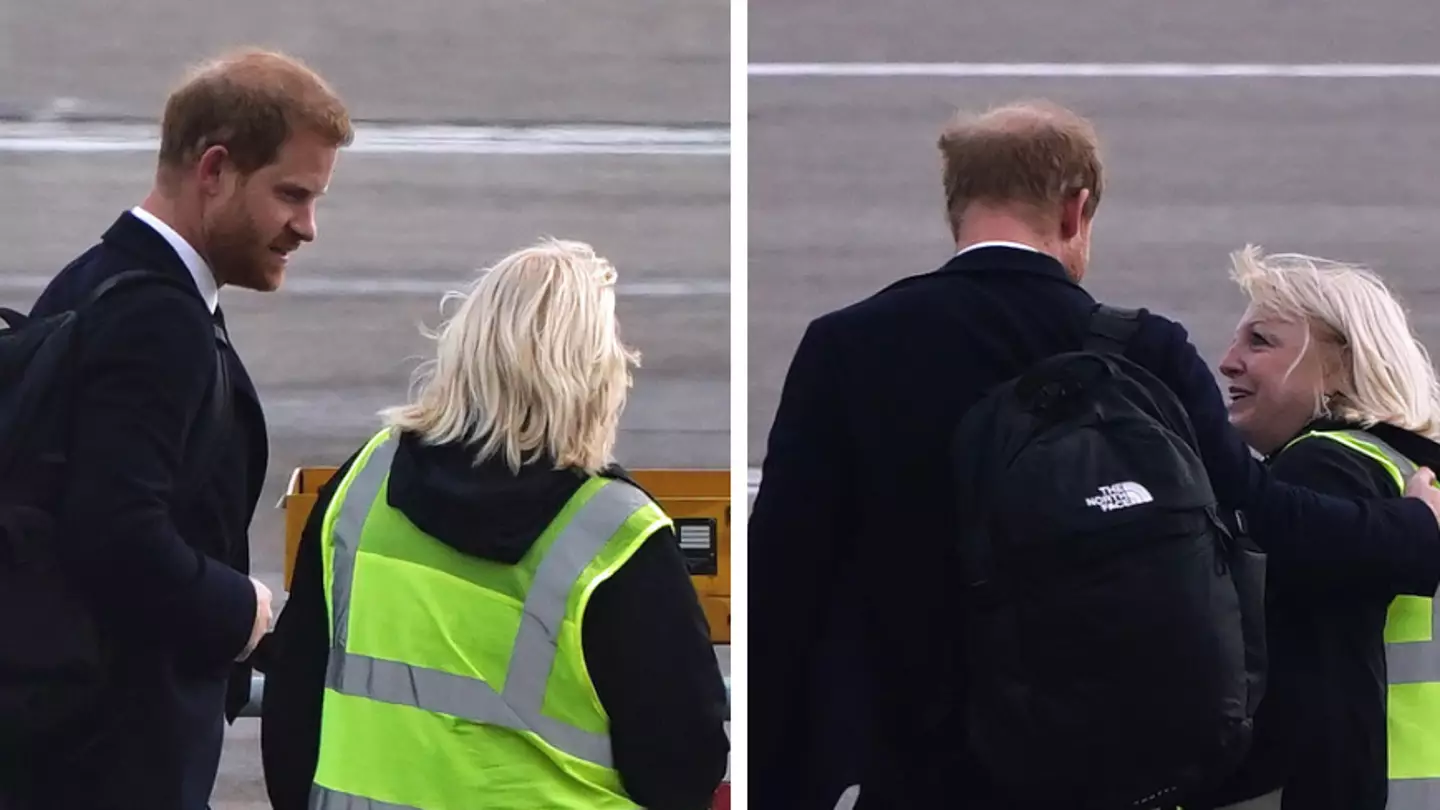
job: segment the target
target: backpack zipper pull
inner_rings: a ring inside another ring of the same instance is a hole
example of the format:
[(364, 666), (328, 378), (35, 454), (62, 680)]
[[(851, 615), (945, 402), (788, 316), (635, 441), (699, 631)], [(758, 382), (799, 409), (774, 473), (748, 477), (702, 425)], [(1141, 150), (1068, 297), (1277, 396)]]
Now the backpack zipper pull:
[(1216, 548), (1216, 573), (1222, 575), (1228, 572), (1227, 557), (1234, 552), (1234, 537), (1228, 528), (1220, 518), (1215, 506), (1206, 506), (1206, 517), (1220, 533), (1220, 540)]

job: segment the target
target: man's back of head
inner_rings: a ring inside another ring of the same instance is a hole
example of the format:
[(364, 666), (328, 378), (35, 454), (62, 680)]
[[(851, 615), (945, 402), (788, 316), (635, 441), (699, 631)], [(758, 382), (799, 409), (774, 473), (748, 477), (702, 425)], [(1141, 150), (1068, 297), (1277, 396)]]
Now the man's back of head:
[(944, 129), (937, 144), (942, 156), (946, 210), (951, 232), (959, 248), (979, 242), (997, 240), (1022, 242), (1057, 257), (1077, 282), (1083, 276), (1088, 260), (1091, 223), (1103, 190), (1103, 170), (1096, 133), (1089, 121), (1062, 106), (1043, 101), (1010, 103), (979, 114), (959, 113)]

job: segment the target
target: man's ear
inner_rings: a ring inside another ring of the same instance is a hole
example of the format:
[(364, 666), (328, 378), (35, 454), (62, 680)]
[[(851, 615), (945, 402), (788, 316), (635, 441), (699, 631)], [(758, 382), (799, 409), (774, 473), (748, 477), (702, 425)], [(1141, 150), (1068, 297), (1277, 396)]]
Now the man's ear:
[(1085, 222), (1084, 213), (1086, 205), (1090, 197), (1090, 189), (1080, 189), (1080, 191), (1063, 201), (1061, 206), (1060, 235), (1065, 242), (1073, 239), (1082, 232)]
[(196, 178), (200, 188), (206, 196), (213, 196), (220, 192), (226, 185), (226, 174), (234, 169), (227, 148), (222, 145), (214, 145), (206, 149), (197, 162), (196, 170)]

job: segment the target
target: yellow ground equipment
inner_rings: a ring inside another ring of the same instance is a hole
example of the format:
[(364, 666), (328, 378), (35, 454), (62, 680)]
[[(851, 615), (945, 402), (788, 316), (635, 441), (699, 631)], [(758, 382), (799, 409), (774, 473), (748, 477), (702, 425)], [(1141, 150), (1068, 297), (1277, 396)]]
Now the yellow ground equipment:
[[(728, 470), (667, 469), (631, 470), (633, 478), (654, 497), (674, 521), (680, 546), (711, 629), (712, 643), (728, 644), (730, 640), (730, 541), (731, 517)], [(296, 552), (302, 532), (320, 489), (335, 473), (336, 467), (313, 466), (294, 469), (281, 505), (285, 513), (285, 587), (289, 589)]]

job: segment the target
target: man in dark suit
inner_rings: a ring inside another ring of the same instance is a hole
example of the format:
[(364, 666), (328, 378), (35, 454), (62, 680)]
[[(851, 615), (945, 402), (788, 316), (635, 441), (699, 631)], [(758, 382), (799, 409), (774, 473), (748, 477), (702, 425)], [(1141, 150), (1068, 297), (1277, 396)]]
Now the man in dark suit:
[[(988, 390), (1044, 358), (1082, 347), (1093, 300), (1080, 285), (1088, 262), (1091, 224), (1103, 187), (1095, 135), (1089, 123), (1063, 108), (1037, 104), (1008, 106), (955, 121), (940, 138), (947, 205), (957, 252), (943, 267), (813, 321), (803, 336), (785, 382), (749, 526), (753, 563), (748, 570), (749, 636), (750, 806), (807, 810), (834, 806), (838, 784), (860, 783), (860, 808), (1005, 807), (964, 747), (965, 731), (955, 716), (962, 668), (954, 642), (962, 618), (949, 548), (959, 531), (948, 460), (949, 440), (963, 413)], [(1440, 497), (1423, 486), (1434, 478), (1427, 471), (1411, 484), (1411, 498), (1368, 502), (1341, 501), (1275, 483), (1232, 430), (1213, 377), (1179, 324), (1147, 312), (1128, 354), (1172, 388), (1190, 415), (1218, 499), (1246, 512), (1260, 544), (1305, 537), (1310, 553), (1344, 556), (1375, 555), (1440, 579)], [(864, 754), (864, 765), (841, 773), (823, 746), (848, 745)], [(838, 604), (847, 601), (859, 616), (852, 629), (832, 626)], [(868, 718), (869, 728), (855, 723), (852, 740), (836, 742), (850, 712)], [(853, 637), (823, 649), (818, 641), (847, 635)], [(831, 589), (836, 582), (853, 583), (844, 594)]]
[[(54, 750), (37, 755), (25, 793), (34, 808), (204, 810), (217, 773), (226, 717), (233, 721), (249, 694), (249, 657), (270, 622), (270, 592), (249, 575), (248, 527), (264, 481), (268, 456), (265, 422), (257, 393), (225, 333), (217, 292), (227, 284), (264, 292), (280, 287), (289, 253), (315, 238), (314, 206), (329, 184), (337, 151), (353, 138), (348, 113), (325, 82), (300, 63), (275, 52), (243, 51), (200, 67), (167, 101), (155, 185), (142, 204), (121, 215), (95, 245), (61, 271), (33, 306), (33, 316), (74, 309), (93, 288), (121, 271), (141, 269), (169, 275), (177, 284), (146, 282), (117, 289), (81, 315), (80, 385), (70, 430), (71, 455), (57, 519), (62, 559), (97, 615), (108, 659), (102, 704)], [(210, 402), (218, 373), (229, 401)]]

